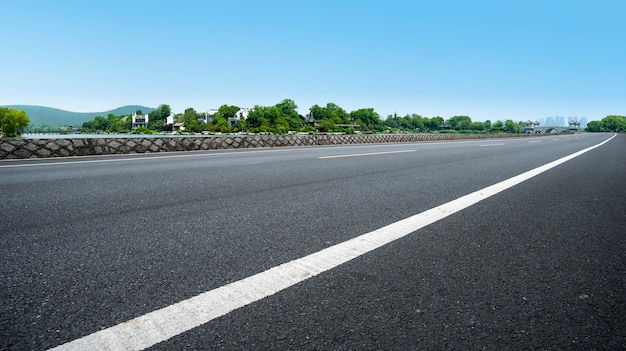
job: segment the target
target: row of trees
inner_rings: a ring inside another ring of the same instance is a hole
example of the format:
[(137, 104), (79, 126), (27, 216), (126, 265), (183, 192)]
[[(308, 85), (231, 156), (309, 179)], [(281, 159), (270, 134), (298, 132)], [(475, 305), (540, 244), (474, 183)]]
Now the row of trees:
[(110, 113), (107, 117), (100, 116), (96, 116), (93, 120), (82, 123), (81, 131), (89, 133), (96, 132), (119, 133), (127, 132), (131, 130), (132, 119), (127, 116), (118, 116)]
[[(241, 131), (258, 132), (269, 132), (282, 134), (291, 131), (345, 132), (352, 133), (358, 130), (365, 132), (381, 132), (387, 130), (396, 131), (400, 130), (414, 132), (442, 131), (451, 132), (503, 132), (516, 133), (520, 132), (522, 123), (510, 120), (492, 122), (488, 120), (483, 122), (473, 122), (469, 116), (455, 116), (447, 120), (441, 117), (425, 117), (415, 114), (402, 116), (390, 115), (384, 120), (371, 108), (363, 108), (348, 112), (336, 104), (330, 102), (325, 106), (313, 105), (308, 116), (300, 116), (297, 111), (298, 107), (292, 99), (286, 99), (273, 106), (256, 106), (249, 111), (247, 118), (238, 120), (234, 125), (229, 125), (228, 119), (234, 117), (241, 107), (233, 105), (222, 105), (208, 123), (203, 123), (204, 115), (191, 108), (186, 109), (182, 114), (175, 115), (175, 123), (184, 123), (185, 131), (196, 132), (208, 131), (213, 132), (237, 132)], [(129, 131), (131, 126), (130, 117), (110, 115), (106, 117), (99, 116), (83, 124), (83, 132), (108, 132), (113, 133)], [(148, 131), (163, 131), (165, 119), (172, 113), (169, 105), (164, 104), (149, 113)]]
[(626, 116), (613, 115), (609, 115), (599, 121), (590, 121), (584, 131), (591, 132), (622, 132), (626, 131)]
[(415, 131), (437, 131), (460, 132), (485, 133), (519, 133), (523, 128), (523, 122), (515, 122), (511, 120), (503, 121), (499, 120), (492, 123), (489, 119), (483, 122), (478, 121), (474, 122), (469, 116), (455, 116), (447, 120), (439, 116), (430, 118), (415, 114), (407, 115), (402, 117), (395, 115), (388, 116), (383, 123), (386, 127), (396, 130)]
[[(209, 123), (203, 123), (205, 113), (200, 113), (191, 108), (186, 109), (184, 113), (175, 115), (174, 123), (184, 123), (185, 130), (193, 132), (237, 132), (241, 131), (285, 133), (291, 131), (345, 132), (352, 133), (356, 130), (367, 132), (381, 132), (385, 130), (397, 131), (399, 130), (425, 132), (433, 131), (448, 132), (471, 132), (475, 133), (498, 132), (519, 133), (523, 128), (523, 122), (515, 122), (511, 120), (475, 122), (468, 116), (454, 116), (447, 120), (441, 117), (425, 117), (415, 114), (402, 116), (390, 115), (383, 121), (373, 108), (362, 108), (349, 113), (335, 103), (329, 103), (324, 106), (314, 105), (307, 116), (300, 116), (297, 111), (297, 106), (293, 100), (286, 99), (273, 106), (256, 106), (250, 110), (247, 118), (238, 120), (234, 125), (229, 125), (228, 120), (236, 115), (240, 108), (234, 105), (222, 105), (214, 115)], [(117, 116), (110, 113), (107, 117), (99, 116), (82, 124), (82, 132), (95, 132), (122, 133), (131, 131), (132, 119), (128, 116)], [(6, 137), (18, 136), (31, 122), (24, 111), (0, 107), (0, 129)], [(610, 115), (599, 121), (592, 121), (587, 124), (586, 132), (626, 132), (626, 116)], [(149, 119), (148, 127), (138, 132), (163, 131), (166, 126), (165, 119), (171, 115), (170, 105), (163, 104), (148, 113)], [(141, 110), (136, 113), (142, 114)]]
[[(84, 122), (81, 127), (82, 132), (91, 133), (97, 132), (116, 133), (126, 133), (131, 131), (132, 124), (132, 120), (131, 116), (108, 114), (107, 117), (97, 116), (92, 120)], [(165, 120), (171, 114), (171, 109), (168, 105), (162, 104), (156, 109), (150, 112), (149, 113), (148, 126), (144, 131), (150, 131), (152, 130), (161, 131)], [(141, 110), (137, 110), (136, 114), (143, 114)]]
[[(518, 133), (523, 131), (524, 123), (511, 120), (483, 121), (474, 121), (468, 116), (456, 116), (446, 119), (439, 116), (427, 117), (416, 114), (401, 116), (394, 114), (382, 120), (373, 108), (364, 108), (348, 112), (336, 104), (330, 102), (324, 106), (314, 105), (307, 116), (300, 116), (297, 111), (298, 107), (292, 99), (286, 99), (273, 106), (254, 106), (249, 112), (247, 117), (229, 126), (228, 119), (234, 117), (240, 108), (234, 105), (222, 105), (212, 116), (212, 121), (204, 124), (204, 113), (191, 108), (186, 109), (184, 113), (175, 115), (174, 123), (184, 123), (185, 130), (191, 132), (238, 132), (242, 131), (255, 132), (266, 132), (283, 134), (289, 131), (298, 131), (341, 132), (352, 133), (358, 130), (365, 132), (399, 131), (416, 132)], [(98, 116), (91, 121), (85, 122), (82, 127), (84, 132), (102, 132), (117, 133), (130, 131), (131, 125), (130, 117), (110, 115), (106, 117)], [(601, 121), (593, 121), (588, 124), (586, 131), (626, 131), (626, 118), (622, 116), (608, 116)], [(166, 119), (171, 113), (170, 105), (162, 104), (157, 109), (150, 112), (148, 128), (140, 132), (163, 131)]]
[(0, 129), (5, 136), (10, 137), (14, 137), (20, 134), (22, 130), (26, 128), (29, 124), (30, 120), (25, 111), (16, 109), (11, 109), (0, 107)]
[(207, 123), (197, 123), (205, 117), (202, 113), (198, 113), (192, 108), (186, 109), (182, 116), (177, 116), (177, 121), (185, 122), (185, 130), (197, 132), (201, 131), (222, 132), (237, 132), (241, 131), (258, 132), (267, 132), (283, 134), (289, 131), (313, 131), (330, 132), (337, 131), (352, 132), (356, 129), (381, 131), (385, 129), (379, 116), (372, 108), (361, 109), (348, 113), (335, 104), (329, 103), (325, 108), (316, 105), (311, 108), (311, 113), (305, 117), (298, 114), (298, 107), (292, 99), (286, 99), (275, 105), (271, 106), (261, 106), (257, 105), (249, 111), (245, 119), (239, 119), (234, 125), (229, 125), (228, 119), (234, 117), (241, 107), (233, 105), (222, 105), (212, 116), (212, 120)]

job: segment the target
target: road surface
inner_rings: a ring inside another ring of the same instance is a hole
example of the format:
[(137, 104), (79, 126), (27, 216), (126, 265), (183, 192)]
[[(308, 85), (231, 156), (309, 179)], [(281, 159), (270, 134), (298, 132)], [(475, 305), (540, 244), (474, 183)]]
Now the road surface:
[(626, 134), (579, 134), (501, 140), (222, 151), (11, 161), (0, 161), (0, 250), (1, 264), (0, 350), (85, 349), (181, 349), (368, 350), (391, 349), (622, 349), (626, 347)]

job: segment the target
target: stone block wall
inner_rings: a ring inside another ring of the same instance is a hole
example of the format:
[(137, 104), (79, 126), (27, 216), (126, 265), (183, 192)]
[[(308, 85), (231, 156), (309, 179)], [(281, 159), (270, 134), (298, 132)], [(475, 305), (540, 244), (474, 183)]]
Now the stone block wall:
[(239, 135), (172, 137), (165, 136), (145, 137), (140, 136), (127, 138), (118, 137), (102, 138), (65, 138), (43, 139), (0, 139), (0, 159), (17, 159), (118, 154), (143, 153), (204, 150), (270, 147), (289, 147), (323, 145), (411, 142), (474, 139), (504, 138), (521, 135), (497, 134), (425, 134), (364, 134), (342, 135), (290, 135), (286, 136), (270, 135)]

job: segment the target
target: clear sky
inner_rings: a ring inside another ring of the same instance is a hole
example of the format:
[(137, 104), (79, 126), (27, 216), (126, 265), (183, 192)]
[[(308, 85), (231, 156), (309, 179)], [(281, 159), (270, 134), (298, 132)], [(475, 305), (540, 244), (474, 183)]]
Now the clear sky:
[(293, 99), (303, 115), (315, 104), (335, 103), (348, 111), (372, 107), (384, 118), (395, 112), (401, 115), (416, 113), (426, 117), (468, 115), (474, 120), (532, 120), (553, 116), (575, 116), (598, 120), (610, 114), (626, 115), (626, 1), (529, 0), (507, 1), (289, 0), (2, 0), (0, 28), (0, 105), (20, 104), (49, 106), (77, 112), (101, 112), (125, 105), (157, 106), (168, 103), (177, 114), (190, 106), (201, 112), (225, 104), (247, 107), (273, 105), (287, 98)]

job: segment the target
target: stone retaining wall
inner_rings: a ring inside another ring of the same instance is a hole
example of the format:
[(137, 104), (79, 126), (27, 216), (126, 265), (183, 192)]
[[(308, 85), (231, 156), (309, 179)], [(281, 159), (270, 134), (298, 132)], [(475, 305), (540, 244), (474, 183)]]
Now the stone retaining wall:
[(139, 136), (130, 138), (65, 138), (43, 139), (0, 139), (0, 159), (17, 159), (75, 156), (162, 152), (225, 149), (269, 147), (284, 147), (349, 144), (409, 142), (453, 140), (468, 139), (488, 139), (495, 138), (518, 137), (523, 135), (497, 134), (382, 134), (328, 135), (292, 135), (286, 136), (264, 135), (249, 136), (245, 135), (170, 137), (143, 137)]

